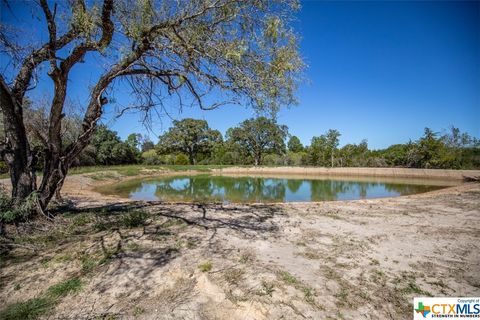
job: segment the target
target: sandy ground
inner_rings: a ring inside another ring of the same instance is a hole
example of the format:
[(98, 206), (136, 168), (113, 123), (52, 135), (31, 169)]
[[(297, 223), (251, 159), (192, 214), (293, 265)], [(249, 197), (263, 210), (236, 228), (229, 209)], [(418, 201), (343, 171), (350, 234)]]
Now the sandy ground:
[[(4, 306), (39, 296), (51, 285), (72, 277), (81, 277), (83, 286), (79, 292), (66, 296), (46, 318), (51, 319), (375, 319), (412, 319), (413, 296), (480, 296), (480, 183), (469, 183), (424, 194), (395, 198), (314, 203), (295, 203), (264, 205), (248, 205), (150, 204), (100, 196), (92, 188), (103, 183), (78, 174), (67, 179), (63, 194), (74, 202), (76, 208), (70, 216), (57, 218), (60, 226), (32, 232), (22, 244), (47, 239), (37, 252), (20, 247), (15, 249), (1, 263), (0, 305)], [(148, 211), (150, 215), (141, 227), (127, 228), (118, 223), (118, 219), (132, 210)]]

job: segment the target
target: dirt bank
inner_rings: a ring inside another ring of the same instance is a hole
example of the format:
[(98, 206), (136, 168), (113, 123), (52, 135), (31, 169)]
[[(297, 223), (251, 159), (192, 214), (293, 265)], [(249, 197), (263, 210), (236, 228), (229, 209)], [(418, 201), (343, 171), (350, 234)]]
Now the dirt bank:
[(226, 168), (216, 169), (211, 170), (216, 173), (231, 174), (293, 174), (302, 175), (343, 177), (341, 176), (360, 177), (375, 177), (398, 178), (438, 179), (447, 180), (445, 179), (462, 180), (466, 177), (472, 178), (476, 177), (480, 177), (480, 170), (454, 170), (432, 169), (391, 168), (324, 168), (302, 167), (230, 167)]
[[(67, 178), (64, 195), (73, 201), (78, 209), (72, 209), (70, 214), (58, 217), (55, 226), (44, 231), (32, 229), (17, 238), (18, 247), (1, 260), (1, 307), (42, 296), (52, 286), (73, 277), (81, 279), (82, 288), (65, 296), (43, 317), (50, 319), (90, 319), (94, 318), (135, 319), (411, 319), (413, 296), (480, 296), (480, 184), (470, 183), (419, 195), (385, 199), (265, 205), (235, 205), (153, 204), (126, 201), (113, 197), (102, 197), (91, 189), (100, 182), (78, 175)], [(145, 212), (150, 214), (137, 222), (135, 212)], [(31, 248), (34, 244), (40, 248), (34, 253)]]

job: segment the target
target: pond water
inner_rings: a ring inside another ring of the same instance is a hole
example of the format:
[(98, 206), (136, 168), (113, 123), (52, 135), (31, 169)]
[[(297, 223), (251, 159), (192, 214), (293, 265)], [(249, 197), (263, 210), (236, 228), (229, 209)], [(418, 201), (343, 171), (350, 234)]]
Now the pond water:
[(439, 189), (452, 184), (447, 182), (432, 181), (379, 179), (337, 178), (277, 177), (218, 176), (204, 174), (189, 176), (169, 176), (144, 179), (131, 180), (97, 188), (100, 193), (111, 195), (116, 195), (136, 200), (178, 202), (200, 202), (204, 201), (230, 203), (244, 203), (297, 202), (322, 201), (329, 200), (347, 200), (390, 197), (420, 193)]

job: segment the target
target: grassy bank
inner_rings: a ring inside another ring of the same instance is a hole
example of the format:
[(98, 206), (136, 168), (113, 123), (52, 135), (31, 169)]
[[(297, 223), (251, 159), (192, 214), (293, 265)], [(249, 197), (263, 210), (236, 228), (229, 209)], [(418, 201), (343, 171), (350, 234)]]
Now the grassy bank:
[[(129, 165), (123, 165), (101, 166), (74, 167), (69, 170), (70, 175), (104, 172), (116, 172), (121, 175), (126, 176), (132, 176), (139, 175), (148, 171), (187, 171), (192, 170), (204, 172), (210, 171), (213, 169), (219, 169), (231, 167), (250, 167), (252, 166), (214, 165), (154, 165), (133, 164)], [(5, 179), (9, 178), (9, 173), (4, 173), (0, 175), (0, 179)], [(41, 176), (43, 172), (37, 172), (37, 176)]]

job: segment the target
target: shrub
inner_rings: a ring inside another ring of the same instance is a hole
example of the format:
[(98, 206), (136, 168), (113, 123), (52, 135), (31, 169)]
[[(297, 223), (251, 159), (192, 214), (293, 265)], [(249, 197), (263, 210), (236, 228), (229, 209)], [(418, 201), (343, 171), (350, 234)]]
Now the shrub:
[(9, 170), (7, 165), (4, 161), (0, 160), (0, 174), (8, 173)]
[(22, 202), (20, 204), (14, 205), (13, 201), (7, 194), (5, 190), (0, 188), (0, 223), (11, 223), (15, 221), (24, 220), (34, 211), (38, 196), (37, 193), (33, 193), (29, 196)]
[(82, 283), (77, 277), (52, 286), (42, 296), (25, 301), (8, 305), (7, 307), (0, 311), (0, 319), (11, 320), (37, 319), (44, 315), (48, 314), (60, 301), (61, 298), (71, 293), (77, 292), (81, 289)]
[(178, 154), (175, 159), (175, 165), (187, 165), (189, 164), (189, 160), (188, 158), (185, 154), (181, 153), (182, 154)]
[(148, 219), (148, 215), (146, 212), (142, 211), (133, 211), (126, 214), (123, 218), (123, 223), (124, 227), (129, 228), (133, 228), (137, 227), (142, 226), (145, 224), (147, 217)]
[(67, 294), (76, 292), (80, 290), (82, 285), (82, 282), (77, 278), (73, 278), (55, 285), (51, 286), (48, 290), (48, 294), (49, 294), (54, 297), (62, 297), (67, 295)]
[(157, 165), (162, 164), (161, 158), (158, 155), (156, 151), (157, 150), (151, 149), (150, 150), (143, 152), (141, 156), (142, 158), (142, 162), (147, 165)]
[(284, 165), (284, 157), (280, 155), (274, 154), (268, 154), (264, 156), (263, 163), (265, 165), (270, 165), (279, 166)]
[(207, 261), (205, 262), (198, 265), (198, 266), (200, 270), (200, 271), (205, 272), (210, 272), (213, 267), (213, 265), (211, 261)]

